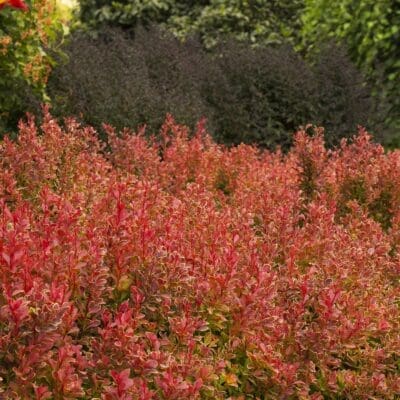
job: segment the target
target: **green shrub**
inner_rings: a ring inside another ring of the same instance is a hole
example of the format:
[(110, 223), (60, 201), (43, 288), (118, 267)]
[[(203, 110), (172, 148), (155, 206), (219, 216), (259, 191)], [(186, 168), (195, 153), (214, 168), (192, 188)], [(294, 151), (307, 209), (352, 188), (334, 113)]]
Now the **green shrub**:
[(44, 100), (46, 83), (52, 64), (52, 60), (49, 55), (49, 50), (54, 42), (61, 27), (60, 21), (56, 17), (55, 9), (52, 0), (33, 0), (26, 3), (28, 8), (26, 12), (9, 7), (1, 8), (0, 13), (0, 129), (1, 135), (6, 131), (10, 132), (16, 131), (18, 119), (31, 109), (31, 102), (36, 99)]

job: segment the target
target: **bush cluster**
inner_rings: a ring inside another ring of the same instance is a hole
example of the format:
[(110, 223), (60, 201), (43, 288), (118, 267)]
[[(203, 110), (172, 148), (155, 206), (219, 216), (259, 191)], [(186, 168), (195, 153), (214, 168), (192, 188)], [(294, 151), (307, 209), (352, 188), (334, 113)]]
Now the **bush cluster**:
[(55, 109), (61, 116), (70, 115), (81, 116), (82, 120), (99, 129), (104, 121), (120, 129), (127, 126), (132, 127), (146, 123), (151, 129), (160, 127), (167, 113), (174, 111), (177, 119), (191, 126), (203, 115), (208, 114), (200, 93), (200, 85), (206, 81), (207, 70), (202, 68), (202, 53), (190, 45), (180, 46), (172, 36), (162, 38), (155, 32), (147, 34), (145, 30), (137, 30), (134, 40), (120, 31), (107, 30), (95, 38), (82, 34), (75, 35), (66, 49), (69, 59), (67, 64), (56, 69), (51, 77), (48, 88)]
[(83, 128), (70, 119), (63, 130), (50, 115), (45, 114), (40, 128), (31, 120), (21, 125), (17, 141), (3, 140), (0, 151), (0, 394), (7, 399), (70, 399), (87, 398), (108, 400), (197, 399), (395, 399), (400, 391), (400, 318), (398, 296), (400, 225), (400, 150), (387, 153), (362, 130), (352, 143), (344, 141), (335, 151), (326, 150), (319, 130), (311, 137), (301, 130), (288, 154), (264, 152), (245, 145), (228, 149), (214, 143), (199, 123), (193, 135), (168, 117), (157, 140), (146, 140), (143, 131), (136, 135), (107, 128), (108, 148), (103, 145), (92, 128)]
[(116, 30), (103, 30), (96, 38), (77, 32), (65, 50), (70, 59), (68, 63), (57, 68), (52, 74), (48, 88), (56, 114), (82, 116), (81, 120), (100, 129), (102, 122), (107, 122), (119, 128), (126, 126), (135, 128), (144, 122), (153, 130), (159, 130), (167, 112), (173, 112), (179, 122), (193, 126), (200, 117), (205, 116), (207, 120), (207, 127), (216, 139), (225, 144), (254, 143), (271, 148), (278, 145), (288, 148), (292, 134), (299, 126), (312, 122), (326, 127), (326, 138), (330, 145), (349, 135), (360, 124), (374, 128), (378, 126), (373, 101), (361, 75), (349, 60), (344, 50), (331, 45), (319, 53), (319, 58), (309, 65), (289, 46), (252, 48), (235, 41), (228, 42), (208, 52), (194, 39), (182, 43), (171, 35), (156, 28), (136, 30), (134, 34)]

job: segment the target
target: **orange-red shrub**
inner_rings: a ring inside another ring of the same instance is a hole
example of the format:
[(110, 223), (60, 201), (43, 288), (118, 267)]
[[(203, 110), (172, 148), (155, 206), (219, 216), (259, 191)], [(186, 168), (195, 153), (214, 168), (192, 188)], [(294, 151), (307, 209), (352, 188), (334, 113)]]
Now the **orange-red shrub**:
[(297, 134), (294, 147), (288, 154), (261, 152), (247, 145), (225, 150), (211, 141), (200, 122), (193, 137), (168, 116), (158, 141), (125, 132), (118, 135), (108, 126), (108, 147), (100, 145), (93, 130), (68, 121), (64, 130), (47, 113), (39, 129), (32, 120), (20, 125), (20, 133), (16, 143), (6, 139), (0, 144), (0, 397), (7, 399), (342, 399), (395, 399), (400, 392), (399, 244), (400, 240), (400, 151), (386, 153), (362, 129), (352, 143), (343, 142), (337, 150), (326, 151), (320, 130), (312, 138), (303, 131)]

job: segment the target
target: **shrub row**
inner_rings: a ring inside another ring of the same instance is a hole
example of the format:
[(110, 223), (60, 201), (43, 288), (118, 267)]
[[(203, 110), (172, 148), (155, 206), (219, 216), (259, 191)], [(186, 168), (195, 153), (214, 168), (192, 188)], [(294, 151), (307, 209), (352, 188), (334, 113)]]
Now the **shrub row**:
[(374, 129), (383, 136), (383, 131), (379, 126), (379, 114), (361, 75), (348, 59), (344, 50), (331, 45), (322, 49), (312, 66), (308, 64), (289, 46), (252, 48), (237, 42), (229, 42), (207, 53), (195, 39), (182, 43), (168, 33), (154, 29), (139, 29), (133, 34), (115, 30), (105, 30), (95, 38), (85, 34), (75, 33), (65, 50), (69, 57), (69, 63), (58, 67), (53, 73), (48, 86), (56, 114), (81, 116), (81, 120), (100, 129), (102, 122), (107, 122), (119, 128), (146, 124), (153, 130), (159, 130), (167, 112), (173, 112), (179, 122), (192, 126), (204, 115), (207, 119), (207, 127), (216, 139), (224, 144), (254, 143), (271, 148), (279, 144), (286, 148), (290, 145), (292, 133), (300, 126), (311, 122), (325, 126), (327, 142), (331, 145), (337, 143), (341, 137), (347, 137), (360, 123)]
[(213, 143), (201, 122), (190, 140), (188, 131), (168, 117), (157, 140), (124, 132), (119, 134), (107, 126), (108, 148), (100, 143), (93, 128), (83, 128), (70, 119), (63, 130), (47, 113), (40, 128), (32, 120), (21, 126), (17, 141), (4, 140), (0, 145), (0, 397), (10, 399), (210, 399), (395, 399), (400, 391), (400, 333), (399, 290), (400, 151), (385, 153), (382, 147), (372, 143), (366, 131), (333, 151), (326, 150), (320, 130), (311, 138), (303, 130), (296, 135), (295, 144), (288, 154), (264, 152), (245, 145), (228, 149)]

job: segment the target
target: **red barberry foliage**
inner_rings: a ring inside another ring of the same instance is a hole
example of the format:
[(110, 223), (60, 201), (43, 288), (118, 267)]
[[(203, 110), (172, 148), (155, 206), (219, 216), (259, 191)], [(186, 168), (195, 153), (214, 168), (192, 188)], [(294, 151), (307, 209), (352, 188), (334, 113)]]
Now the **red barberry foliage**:
[(21, 124), (17, 141), (6, 139), (0, 144), (0, 398), (9, 399), (270, 399), (396, 399), (400, 392), (400, 252), (400, 151), (384, 152), (362, 128), (352, 142), (344, 141), (335, 151), (326, 151), (321, 130), (297, 132), (293, 149), (288, 154), (265, 152), (243, 145), (229, 149), (214, 144), (200, 122), (194, 135), (168, 117), (158, 139), (125, 132), (118, 134), (108, 127), (108, 145), (102, 145), (91, 128), (83, 128), (70, 119), (63, 128), (46, 112), (40, 128), (31, 120)]

